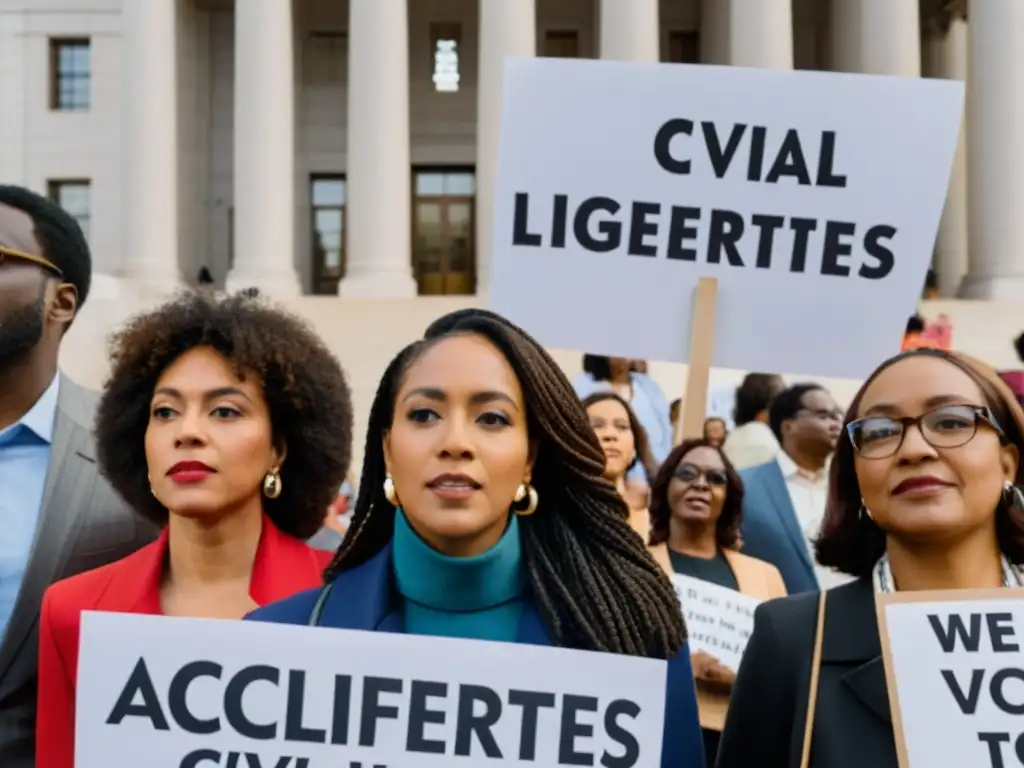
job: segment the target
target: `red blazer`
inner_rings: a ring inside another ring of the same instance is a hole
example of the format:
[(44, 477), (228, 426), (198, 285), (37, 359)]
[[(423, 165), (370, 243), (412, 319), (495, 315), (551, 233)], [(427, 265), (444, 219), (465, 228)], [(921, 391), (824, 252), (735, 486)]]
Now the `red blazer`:
[[(166, 527), (157, 540), (122, 560), (60, 581), (50, 586), (45, 592), (40, 614), (37, 721), (36, 730), (36, 768), (74, 768), (76, 683), (81, 611), (88, 610), (159, 615), (161, 611), (159, 595), (167, 546)], [(334, 553), (312, 549), (300, 540), (282, 533), (268, 518), (264, 518), (263, 528), (255, 559), (250, 586), (250, 596), (260, 607), (322, 584), (322, 572)]]

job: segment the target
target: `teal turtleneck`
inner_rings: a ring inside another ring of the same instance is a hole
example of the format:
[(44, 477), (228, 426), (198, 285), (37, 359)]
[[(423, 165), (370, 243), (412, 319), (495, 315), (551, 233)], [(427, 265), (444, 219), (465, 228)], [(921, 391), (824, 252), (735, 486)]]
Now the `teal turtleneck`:
[(406, 633), (512, 642), (516, 639), (525, 583), (522, 567), (521, 545), (517, 519), (514, 514), (501, 539), (487, 551), (473, 557), (452, 557), (440, 553), (421, 540), (399, 508), (395, 517), (392, 560), (397, 590), (401, 597), (401, 609)]

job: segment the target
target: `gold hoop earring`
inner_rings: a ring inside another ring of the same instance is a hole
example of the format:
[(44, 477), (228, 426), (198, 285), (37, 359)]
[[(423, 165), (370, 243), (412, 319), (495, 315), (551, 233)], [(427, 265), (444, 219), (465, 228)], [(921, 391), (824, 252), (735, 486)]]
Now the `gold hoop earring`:
[(535, 488), (531, 485), (521, 484), (518, 489), (514, 498), (516, 503), (521, 503), (523, 499), (528, 497), (528, 504), (523, 510), (514, 510), (517, 515), (525, 517), (534, 514), (537, 508), (539, 501), (539, 496)]
[(386, 500), (396, 509), (400, 507), (400, 501), (398, 497), (397, 492), (392, 476), (390, 474), (386, 476), (383, 485), (383, 490)]
[(279, 497), (282, 491), (282, 484), (279, 470), (275, 468), (266, 474), (263, 481), (263, 491), (265, 496), (269, 499), (275, 499)]

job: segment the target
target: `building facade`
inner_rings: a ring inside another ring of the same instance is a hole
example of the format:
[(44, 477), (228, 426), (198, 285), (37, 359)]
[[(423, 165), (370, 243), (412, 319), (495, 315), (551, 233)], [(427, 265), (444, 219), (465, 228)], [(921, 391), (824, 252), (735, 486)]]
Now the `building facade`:
[(1024, 200), (1024, 57), (1016, 53), (1024, 36), (1024, 1), (992, 0), (973, 3), (969, 24), (954, 0), (469, 0), (0, 0), (0, 180), (45, 191), (80, 218), (94, 246), (98, 291), (114, 298), (119, 291), (163, 293), (206, 268), (226, 287), (255, 286), (277, 295), (326, 294), (368, 299), (487, 293), (490, 271), (492, 190), (497, 154), (502, 66), (505, 56), (565, 56), (960, 78), (968, 81), (968, 109), (936, 252), (936, 268), (943, 294), (978, 298), (1024, 299), (1024, 219), (1016, 214)]

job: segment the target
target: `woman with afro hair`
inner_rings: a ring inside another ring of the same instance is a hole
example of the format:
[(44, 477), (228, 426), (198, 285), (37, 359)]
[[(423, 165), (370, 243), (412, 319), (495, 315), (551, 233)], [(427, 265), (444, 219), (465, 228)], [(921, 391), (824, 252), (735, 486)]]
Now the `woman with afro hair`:
[(102, 473), (136, 513), (163, 528), (158, 540), (124, 559), (53, 584), (44, 595), (40, 627), (37, 768), (72, 768), (74, 763), (75, 693), (81, 611), (90, 610), (236, 619), (255, 608), (319, 584), (331, 553), (314, 550), (304, 542), (317, 531), (349, 468), (352, 419), (350, 393), (339, 363), (316, 334), (298, 319), (249, 294), (218, 297), (190, 292), (132, 320), (111, 341), (112, 370), (97, 411), (97, 460)]

